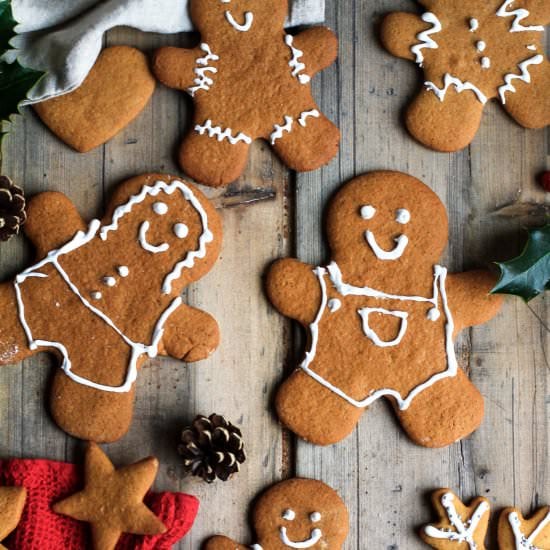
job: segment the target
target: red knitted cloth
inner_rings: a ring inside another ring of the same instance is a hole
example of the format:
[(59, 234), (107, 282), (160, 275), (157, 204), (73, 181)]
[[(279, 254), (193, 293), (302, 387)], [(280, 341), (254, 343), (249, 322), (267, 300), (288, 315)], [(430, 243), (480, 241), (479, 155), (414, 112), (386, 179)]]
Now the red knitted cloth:
[[(14, 533), (4, 542), (10, 550), (83, 550), (89, 546), (85, 543), (89, 538), (88, 525), (52, 512), (51, 505), (82, 489), (83, 485), (80, 473), (80, 468), (72, 464), (43, 460), (29, 460), (13, 459), (0, 462), (0, 486), (24, 486), (27, 490), (28, 496), (21, 522)], [(145, 502), (167, 527), (167, 532), (157, 536), (122, 535), (116, 550), (168, 550), (191, 529), (198, 511), (199, 502), (195, 497), (180, 493), (150, 493), (145, 497)]]

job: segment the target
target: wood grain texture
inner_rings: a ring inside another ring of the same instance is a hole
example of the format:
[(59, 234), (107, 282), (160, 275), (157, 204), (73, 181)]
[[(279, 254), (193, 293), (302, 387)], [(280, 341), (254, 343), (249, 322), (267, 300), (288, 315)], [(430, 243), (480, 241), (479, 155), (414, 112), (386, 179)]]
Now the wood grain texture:
[[(386, 11), (419, 9), (412, 0), (332, 0), (327, 7), (328, 24), (340, 35), (340, 60), (316, 79), (313, 91), (326, 115), (340, 126), (343, 138), (340, 154), (327, 168), (292, 178), (263, 144), (255, 144), (246, 174), (227, 190), (207, 191), (222, 212), (225, 232), (222, 258), (210, 274), (187, 290), (186, 301), (215, 315), (222, 329), (222, 347), (208, 360), (189, 367), (171, 360), (155, 360), (140, 374), (134, 422), (130, 433), (121, 441), (105, 448), (115, 463), (129, 462), (152, 453), (162, 461), (156, 488), (195, 493), (202, 501), (196, 525), (178, 549), (197, 550), (205, 537), (219, 531), (237, 540), (253, 542), (248, 523), (249, 502), (262, 488), (293, 473), (322, 479), (339, 491), (351, 510), (352, 528), (345, 550), (413, 550), (425, 548), (413, 531), (431, 517), (427, 494), (436, 487), (450, 486), (466, 501), (477, 493), (490, 499), (495, 509), (514, 503), (525, 511), (550, 501), (550, 466), (548, 462), (550, 426), (549, 310), (543, 297), (526, 306), (518, 300), (508, 299), (503, 312), (492, 322), (462, 334), (457, 346), (459, 359), (485, 397), (486, 411), (484, 425), (471, 438), (444, 450), (427, 450), (412, 445), (397, 425), (387, 404), (377, 403), (367, 412), (355, 433), (342, 444), (323, 449), (295, 441), (281, 430), (271, 410), (271, 395), (288, 367), (298, 360), (294, 348), (302, 350), (302, 336), (265, 301), (261, 276), (271, 260), (291, 254), (317, 265), (327, 260), (321, 217), (332, 194), (344, 181), (371, 169), (399, 169), (422, 179), (438, 193), (449, 209), (451, 241), (444, 261), (453, 269), (461, 270), (514, 256), (523, 240), (518, 221), (490, 215), (495, 210), (514, 201), (544, 202), (547, 197), (534, 185), (533, 174), (550, 167), (550, 132), (524, 130), (512, 123), (496, 104), (487, 109), (480, 132), (470, 149), (452, 155), (433, 153), (416, 144), (401, 127), (403, 109), (420, 86), (420, 74), (412, 63), (395, 59), (380, 48), (375, 24)], [(181, 94), (159, 86), (146, 110), (112, 142), (85, 155), (75, 154), (48, 132), (30, 111), (17, 120), (13, 134), (6, 141), (3, 171), (26, 189), (28, 194), (54, 189), (67, 193), (87, 219), (101, 214), (107, 194), (124, 178), (150, 170), (179, 173), (173, 158), (189, 119), (190, 102)], [(82, 460), (82, 445), (61, 433), (46, 413), (47, 387), (52, 363), (45, 354), (0, 370), (0, 456), (43, 457), (64, 460)], [(250, 458), (239, 475), (229, 483), (210, 486), (183, 477), (175, 449), (180, 428), (196, 414), (216, 411), (242, 426)], [(126, 29), (110, 32), (105, 44), (132, 44), (148, 52), (161, 45), (190, 45), (193, 37), (145, 35)], [(32, 261), (32, 252), (22, 237), (0, 247), (0, 277), (9, 278)]]

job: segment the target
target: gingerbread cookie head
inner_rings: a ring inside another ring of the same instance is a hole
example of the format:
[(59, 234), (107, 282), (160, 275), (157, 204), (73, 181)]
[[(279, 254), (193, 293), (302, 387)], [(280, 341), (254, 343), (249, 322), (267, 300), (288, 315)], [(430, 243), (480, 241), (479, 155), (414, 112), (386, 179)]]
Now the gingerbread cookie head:
[[(255, 550), (322, 549), (339, 550), (343, 546), (349, 530), (349, 515), (345, 504), (334, 490), (320, 481), (296, 478), (279, 483), (267, 491), (258, 499), (253, 512), (253, 525), (258, 542), (250, 547)], [(209, 540), (205, 550), (232, 550), (245, 548), (224, 537), (218, 536)]]
[(455, 151), (466, 147), (474, 138), (479, 126), (483, 109), (489, 100), (496, 99), (517, 122), (527, 128), (541, 128), (550, 124), (550, 65), (545, 54), (544, 30), (550, 19), (550, 4), (544, 2), (525, 0), (456, 0), (449, 2), (422, 0), (421, 4), (427, 11), (420, 17), (405, 13), (394, 13), (386, 17), (382, 30), (382, 40), (386, 48), (396, 56), (415, 61), (424, 70), (425, 88), (408, 111), (406, 118), (407, 125), (413, 136), (426, 146), (441, 151)]
[(464, 328), (487, 321), (498, 312), (502, 299), (488, 295), (496, 278), (482, 271), (452, 274), (438, 262), (447, 241), (447, 217), (441, 201), (426, 185), (411, 176), (395, 172), (376, 172), (357, 178), (345, 186), (334, 198), (327, 216), (327, 232), (331, 247), (332, 261), (326, 266), (310, 266), (294, 260), (282, 260), (274, 264), (267, 276), (266, 287), (270, 299), (278, 310), (303, 324), (309, 338), (304, 358), (298, 369), (283, 385), (276, 397), (276, 408), (282, 422), (299, 436), (318, 444), (333, 444), (349, 434), (366, 408), (382, 397), (391, 401), (403, 426), (416, 443), (431, 447), (445, 446), (471, 433), (480, 424), (483, 414), (483, 399), (461, 370), (454, 349), (453, 339)]
[(500, 513), (498, 525), (498, 538), (499, 550), (541, 550), (550, 548), (550, 507), (546, 506), (537, 510), (531, 517), (525, 518), (518, 509), (510, 507), (505, 509)]
[(0, 298), (7, 313), (0, 324), (0, 357), (12, 362), (42, 350), (54, 352), (60, 359), (62, 372), (55, 375), (52, 395), (52, 413), (58, 424), (72, 435), (93, 441), (114, 441), (126, 433), (131, 419), (134, 385), (139, 368), (147, 358), (168, 355), (190, 362), (205, 358), (219, 345), (218, 324), (207, 314), (184, 304), (180, 294), (185, 286), (199, 278), (212, 268), (220, 250), (221, 222), (212, 205), (196, 188), (177, 178), (152, 174), (131, 179), (119, 187), (103, 220), (93, 220), (87, 227), (67, 198), (57, 193), (44, 193), (31, 201), (26, 233), (36, 245), (39, 261), (18, 275), (14, 282), (0, 286)]
[(288, 8), (287, 0), (254, 1), (246, 0), (194, 0), (191, 4), (192, 19), (201, 33), (201, 43), (195, 49), (162, 48), (156, 52), (153, 67), (156, 77), (166, 85), (186, 92), (194, 99), (195, 111), (192, 130), (180, 148), (179, 160), (184, 172), (202, 183), (214, 186), (225, 185), (237, 179), (244, 171), (251, 142), (256, 139), (266, 139), (289, 167), (299, 171), (313, 170), (327, 163), (336, 155), (340, 137), (338, 129), (321, 113), (312, 96), (311, 81), (315, 74), (330, 65), (337, 56), (337, 40), (327, 28), (313, 28), (294, 36), (283, 31)]

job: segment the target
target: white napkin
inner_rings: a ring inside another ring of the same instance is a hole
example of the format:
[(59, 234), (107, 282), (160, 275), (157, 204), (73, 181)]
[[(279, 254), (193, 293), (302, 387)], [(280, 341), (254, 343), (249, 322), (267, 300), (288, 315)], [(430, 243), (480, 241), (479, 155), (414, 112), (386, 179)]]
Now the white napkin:
[[(14, 15), (19, 24), (16, 29), (19, 34), (11, 41), (16, 50), (5, 57), (11, 62), (16, 56), (24, 66), (44, 71), (48, 73), (30, 93), (28, 103), (35, 103), (70, 92), (80, 86), (94, 64), (102, 48), (103, 33), (116, 26), (127, 26), (147, 32), (174, 33), (194, 30), (188, 14), (188, 0), (12, 0)], [(289, 0), (290, 12), (287, 26), (321, 23), (325, 17), (325, 0)]]

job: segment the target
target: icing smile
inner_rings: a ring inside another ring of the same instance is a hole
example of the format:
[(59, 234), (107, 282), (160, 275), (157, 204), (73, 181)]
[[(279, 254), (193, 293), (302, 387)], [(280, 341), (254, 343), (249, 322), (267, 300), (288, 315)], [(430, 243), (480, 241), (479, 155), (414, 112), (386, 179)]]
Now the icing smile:
[(291, 548), (300, 549), (304, 549), (312, 547), (320, 541), (322, 537), (322, 533), (320, 529), (316, 528), (311, 531), (309, 538), (303, 541), (298, 541), (296, 542), (292, 541), (288, 538), (287, 531), (286, 527), (280, 527), (280, 532), (282, 543)]
[(249, 31), (253, 23), (254, 17), (253, 12), (244, 12), (244, 23), (241, 24), (237, 22), (229, 10), (225, 11), (225, 16), (229, 24), (236, 30), (241, 32), (245, 32)]
[(150, 226), (150, 222), (146, 221), (141, 224), (139, 232), (139, 243), (142, 248), (147, 251), (155, 254), (165, 252), (169, 249), (169, 245), (167, 243), (163, 243), (159, 245), (153, 245), (148, 242), (146, 236)]
[(377, 257), (382, 260), (397, 260), (402, 256), (409, 242), (408, 237), (402, 234), (395, 238), (396, 245), (391, 251), (386, 251), (379, 246), (372, 231), (368, 230), (365, 234), (365, 237), (369, 245)]

